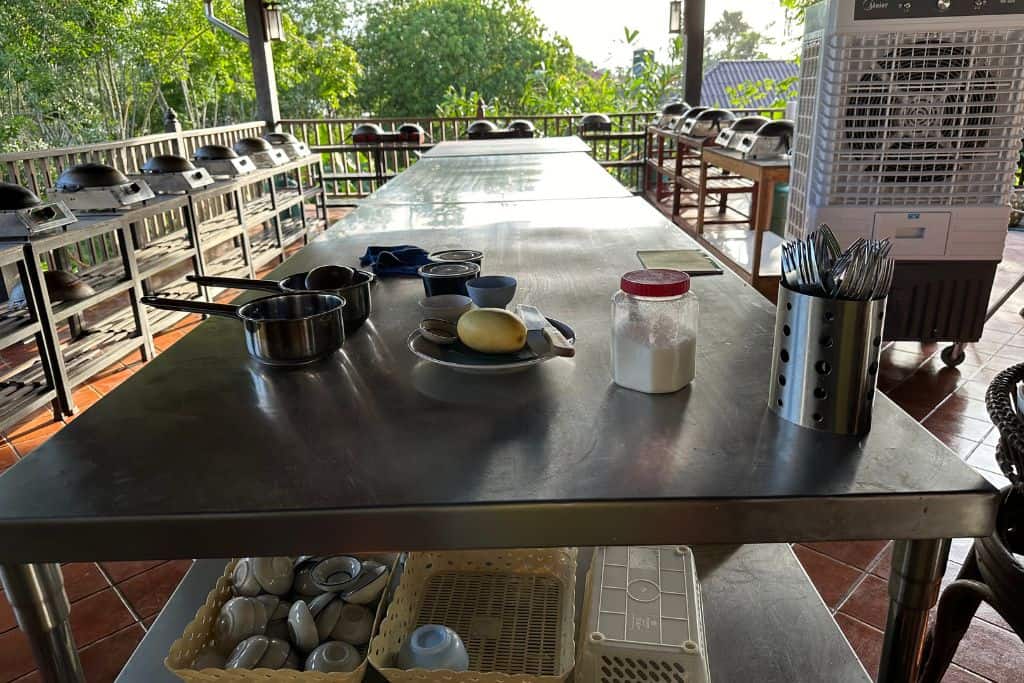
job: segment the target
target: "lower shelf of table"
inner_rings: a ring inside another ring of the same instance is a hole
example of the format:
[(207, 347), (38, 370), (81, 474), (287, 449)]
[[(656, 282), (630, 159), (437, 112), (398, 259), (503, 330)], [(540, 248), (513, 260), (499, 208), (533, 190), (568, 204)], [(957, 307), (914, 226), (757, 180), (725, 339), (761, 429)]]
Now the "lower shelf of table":
[[(694, 547), (700, 581), (711, 678), (720, 681), (819, 681), (864, 683), (870, 679), (787, 544)], [(172, 683), (179, 680), (162, 665), (172, 643), (181, 635), (221, 574), (227, 560), (196, 560), (118, 677), (117, 683)], [(576, 595), (578, 620), (583, 596), (583, 578), (589, 566), (591, 551), (581, 549)], [(377, 683), (383, 679), (370, 667), (366, 680)]]

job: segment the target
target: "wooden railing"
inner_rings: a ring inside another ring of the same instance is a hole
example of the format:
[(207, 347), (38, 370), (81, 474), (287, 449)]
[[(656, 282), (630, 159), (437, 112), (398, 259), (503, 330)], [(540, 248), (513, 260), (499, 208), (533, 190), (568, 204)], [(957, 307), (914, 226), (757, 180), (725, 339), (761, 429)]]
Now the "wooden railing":
[[(439, 142), (466, 139), (466, 129), (477, 117), (411, 117), (397, 118), (286, 119), (281, 122), (282, 129), (295, 135), (324, 157), (326, 187), (329, 201), (337, 203), (368, 195), (389, 179), (415, 162), (422, 151)], [(612, 132), (583, 136), (590, 145), (595, 159), (626, 186), (639, 192), (644, 161), (644, 130), (656, 116), (656, 112), (619, 112), (608, 114), (612, 122)], [(407, 145), (387, 145), (372, 149), (368, 146), (352, 144), (351, 136), (354, 128), (364, 123), (376, 123), (386, 130), (391, 130), (404, 123), (415, 123), (423, 127), (428, 136), (428, 144), (418, 149), (412, 149)], [(547, 137), (577, 134), (580, 115), (511, 115), (488, 118), (502, 128), (515, 118), (531, 121), (540, 135)], [(734, 109), (737, 115), (761, 114), (773, 118), (782, 118), (783, 109)]]
[[(110, 165), (128, 174), (136, 174), (147, 159), (159, 154), (179, 154), (188, 158), (197, 148), (209, 144), (221, 144), (230, 146), (240, 138), (263, 135), (266, 126), (261, 120), (217, 127), (161, 133), (117, 141), (97, 143), (73, 147), (0, 154), (0, 166), (3, 170), (3, 180), (27, 187), (38, 195), (52, 195), (52, 189), (62, 171), (73, 165), (92, 161)], [(121, 256), (111, 232), (74, 245), (67, 250), (72, 261), (83, 267), (90, 267)], [(166, 215), (162, 214), (146, 220), (139, 237), (144, 244), (181, 228)]]

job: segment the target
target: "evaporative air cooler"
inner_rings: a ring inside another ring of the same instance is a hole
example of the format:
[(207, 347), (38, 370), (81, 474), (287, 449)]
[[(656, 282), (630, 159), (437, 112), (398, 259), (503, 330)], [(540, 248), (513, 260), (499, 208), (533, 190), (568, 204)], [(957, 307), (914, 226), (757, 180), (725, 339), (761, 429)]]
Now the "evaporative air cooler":
[(997, 263), (1001, 260), (1008, 225), (1009, 203), (1024, 126), (1024, 2), (1001, 0), (830, 0), (808, 9), (802, 52), (798, 108), (786, 236), (799, 238), (822, 222), (830, 224), (844, 246), (861, 237), (891, 238), (898, 267), (887, 313), (886, 339), (972, 341), (980, 339)]

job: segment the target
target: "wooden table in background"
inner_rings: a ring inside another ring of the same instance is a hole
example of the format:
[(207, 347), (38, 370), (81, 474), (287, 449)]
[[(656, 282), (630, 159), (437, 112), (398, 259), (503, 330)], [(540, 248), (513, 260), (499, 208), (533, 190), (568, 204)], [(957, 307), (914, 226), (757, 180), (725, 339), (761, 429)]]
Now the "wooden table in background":
[[(761, 274), (762, 251), (765, 231), (770, 230), (774, 192), (777, 184), (789, 182), (790, 164), (789, 159), (757, 160), (747, 160), (738, 152), (717, 147), (709, 147), (702, 150), (700, 174), (700, 184), (704, 188), (708, 181), (708, 168), (716, 167), (753, 182), (753, 186), (749, 216), (750, 229), (754, 231), (754, 242), (749, 270), (732, 260), (712, 243), (703, 238), (702, 242), (743, 278), (768, 297), (774, 300), (776, 277), (764, 278)], [(702, 238), (707, 192), (700, 192), (697, 223), (697, 234)]]

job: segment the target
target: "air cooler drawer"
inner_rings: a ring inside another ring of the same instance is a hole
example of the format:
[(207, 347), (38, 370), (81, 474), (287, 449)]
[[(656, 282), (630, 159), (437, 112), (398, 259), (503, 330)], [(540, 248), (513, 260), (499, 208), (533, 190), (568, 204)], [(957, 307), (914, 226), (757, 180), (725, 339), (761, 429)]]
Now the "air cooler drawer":
[(897, 259), (909, 259), (929, 257), (940, 257), (945, 255), (951, 216), (950, 212), (888, 212), (875, 214), (873, 233), (875, 239), (889, 238), (893, 244), (893, 256)]

